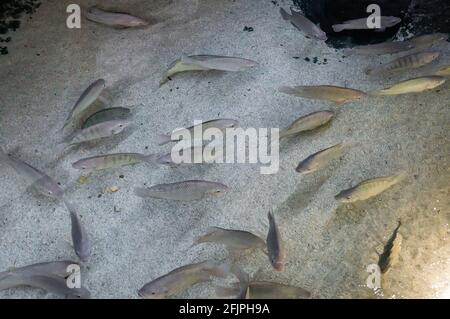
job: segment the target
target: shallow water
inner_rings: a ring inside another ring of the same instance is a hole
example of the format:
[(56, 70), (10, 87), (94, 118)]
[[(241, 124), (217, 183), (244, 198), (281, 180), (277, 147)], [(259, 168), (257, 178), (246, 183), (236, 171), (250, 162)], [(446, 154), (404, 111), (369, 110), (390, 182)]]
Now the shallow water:
[[(0, 146), (46, 172), (62, 184), (92, 237), (93, 255), (83, 269), (83, 281), (94, 298), (138, 298), (136, 291), (145, 283), (183, 265), (208, 259), (238, 262), (257, 280), (271, 280), (300, 286), (311, 291), (316, 298), (423, 298), (448, 297), (450, 265), (449, 225), (450, 213), (449, 84), (426, 93), (383, 98), (372, 97), (337, 107), (325, 102), (302, 99), (277, 92), (278, 86), (325, 84), (345, 86), (367, 91), (384, 87), (404, 79), (431, 73), (439, 65), (448, 64), (449, 42), (433, 47), (442, 54), (439, 61), (421, 69), (390, 77), (367, 77), (364, 71), (367, 67), (390, 61), (393, 57), (346, 57), (332, 45), (307, 39), (279, 15), (279, 5), (288, 8), (293, 2), (196, 0), (162, 1), (114, 1), (110, 8), (129, 12), (156, 22), (147, 29), (115, 30), (83, 20), (81, 30), (67, 30), (64, 12), (70, 1), (44, 1), (32, 20), (24, 22), (8, 44), (9, 55), (0, 56)], [(170, 146), (158, 146), (155, 136), (178, 127), (193, 125), (193, 120), (207, 120), (219, 117), (239, 119), (243, 127), (286, 127), (299, 116), (324, 109), (334, 109), (338, 116), (329, 126), (281, 142), (280, 171), (274, 175), (261, 175), (258, 165), (242, 164), (171, 168), (145, 164), (93, 173), (85, 185), (78, 182), (81, 173), (70, 166), (78, 159), (103, 153), (124, 152), (158, 153), (170, 151)], [(23, 180), (4, 164), (0, 163), (2, 192), (0, 196), (0, 270), (42, 261), (76, 258), (71, 246), (69, 215), (62, 204), (40, 196), (28, 189)], [(87, 85), (99, 78), (105, 79), (113, 101), (112, 106), (130, 107), (135, 113), (135, 130), (113, 139), (74, 148), (63, 156), (56, 151), (57, 133), (71, 108)], [(275, 211), (286, 244), (287, 262), (285, 273), (274, 273), (264, 253), (256, 252), (238, 254), (226, 252), (221, 246), (205, 245), (190, 248), (194, 237), (204, 233), (209, 226), (243, 229), (266, 236), (268, 209)], [(221, 182), (232, 188), (226, 196), (188, 203), (138, 199), (133, 194), (134, 187), (179, 181), (184, 179), (202, 179)], [(183, 54), (213, 54), (239, 56), (259, 61), (260, 67), (241, 73), (182, 73), (159, 89), (159, 83), (168, 65)], [(356, 204), (339, 204), (333, 199), (337, 193), (366, 179), (405, 171), (407, 179), (378, 196)], [(381, 293), (366, 288), (367, 266), (375, 262), (400, 219), (403, 241), (399, 262), (383, 277)], [(342, 141), (357, 143), (352, 149), (325, 169), (310, 175), (300, 176), (295, 171), (298, 162), (312, 153)], [(427, 32), (447, 31), (423, 18), (420, 27), (413, 22), (407, 30), (402, 25), (399, 37)], [(0, 298), (33, 298), (46, 296), (42, 291), (21, 288), (0, 292)], [(215, 297), (212, 285), (201, 284), (178, 297)], [(111, 194), (107, 189), (114, 186), (120, 190)], [(79, 1), (83, 7), (93, 2)], [(253, 32), (243, 30), (252, 26)]]

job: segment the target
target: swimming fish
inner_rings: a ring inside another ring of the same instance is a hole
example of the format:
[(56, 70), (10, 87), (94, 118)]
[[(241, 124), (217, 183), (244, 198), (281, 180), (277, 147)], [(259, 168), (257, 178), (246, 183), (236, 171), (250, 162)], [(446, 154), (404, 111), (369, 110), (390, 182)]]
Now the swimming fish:
[(228, 189), (228, 187), (220, 183), (207, 181), (195, 180), (190, 180), (186, 181), (178, 182), (175, 183), (155, 185), (148, 188), (135, 188), (135, 195), (144, 198), (149, 197), (154, 198), (184, 201), (198, 200), (213, 196), (222, 196)]
[(115, 107), (113, 108), (107, 108), (99, 111), (90, 116), (83, 124), (81, 128), (84, 129), (91, 126), (104, 122), (118, 120), (125, 120), (131, 118), (131, 110), (127, 108), (121, 107)]
[(124, 13), (113, 12), (109, 12), (94, 6), (89, 8), (86, 14), (86, 18), (91, 21), (95, 22), (109, 26), (119, 28), (132, 28), (148, 26), (149, 22), (141, 18)]
[(352, 48), (344, 50), (344, 54), (347, 55), (357, 54), (360, 55), (376, 55), (393, 54), (398, 53), (404, 51), (408, 51), (414, 48), (414, 44), (410, 42), (406, 41), (398, 41), (394, 42), (385, 42), (376, 44), (368, 45), (356, 46)]
[(283, 19), (288, 21), (299, 30), (304, 33), (305, 37), (310, 38), (314, 38), (320, 40), (326, 41), (327, 37), (326, 33), (317, 25), (316, 25), (311, 21), (299, 12), (295, 11), (291, 9), (291, 15), (282, 8), (280, 8), (280, 13)]
[(250, 232), (240, 230), (226, 229), (218, 227), (210, 227), (205, 235), (203, 235), (194, 239), (194, 246), (203, 243), (217, 243), (225, 245), (228, 249), (235, 250), (258, 249), (265, 250), (266, 244), (264, 240)]
[(84, 226), (79, 218), (77, 213), (76, 213), (74, 208), (71, 203), (65, 202), (66, 206), (69, 211), (71, 220), (71, 230), (73, 246), (75, 252), (82, 262), (86, 262), (89, 257), (90, 257), (91, 253), (91, 245), (88, 234)]
[[(247, 299), (303, 299), (311, 297), (311, 293), (303, 288), (292, 286), (274, 282), (262, 281), (250, 281), (248, 287)], [(240, 291), (240, 284), (236, 283), (231, 287), (216, 287), (216, 294), (220, 297), (224, 297), (233, 295), (237, 295)]]
[(369, 179), (358, 184), (352, 188), (341, 191), (335, 198), (337, 200), (344, 203), (349, 203), (366, 200), (383, 192), (389, 188), (393, 186), (399, 182), (404, 179), (405, 175), (393, 175), (391, 176), (386, 176)]
[(326, 85), (322, 85), (318, 86), (283, 86), (279, 88), (279, 91), (283, 93), (297, 96), (309, 99), (326, 100), (334, 102), (338, 105), (342, 105), (349, 102), (354, 101), (366, 96), (366, 93), (361, 91), (348, 88)]
[(89, 299), (90, 297), (90, 292), (85, 288), (69, 288), (67, 284), (67, 279), (63, 277), (49, 274), (16, 273), (12, 272), (7, 275), (7, 276), (0, 280), (0, 290), (8, 289), (23, 286), (28, 286), (43, 289), (50, 293), (66, 298)]
[(75, 132), (75, 133), (64, 140), (67, 145), (73, 145), (85, 142), (113, 136), (119, 134), (129, 126), (131, 125), (131, 122), (127, 120), (115, 120), (100, 123)]
[(162, 299), (182, 292), (199, 283), (211, 281), (212, 277), (218, 277), (223, 278), (227, 277), (230, 272), (230, 266), (226, 264), (217, 264), (211, 261), (202, 262), (188, 265), (176, 269), (146, 284), (138, 291), (138, 295), (143, 298), (156, 299)]
[(428, 34), (414, 37), (407, 41), (413, 45), (415, 49), (422, 49), (420, 50), (426, 49), (438, 43), (448, 40), (449, 36), (448, 34), (442, 33), (436, 33), (432, 34)]
[(402, 237), (398, 232), (402, 222), (399, 221), (397, 226), (393, 233), (384, 247), (383, 254), (379, 255), (379, 259), (378, 264), (382, 273), (386, 273), (398, 260), (399, 254), (401, 249)]
[(444, 66), (439, 69), (436, 73), (436, 75), (441, 76), (449, 76), (450, 74), (450, 65), (446, 65), (448, 66)]
[(335, 115), (333, 111), (326, 110), (328, 111), (320, 111), (311, 113), (303, 116), (299, 118), (290, 125), (287, 129), (280, 132), (279, 137), (280, 139), (297, 134), (301, 132), (307, 131), (315, 129), (324, 125), (333, 119)]
[(368, 74), (378, 74), (386, 72), (393, 72), (391, 73), (398, 72), (418, 68), (428, 64), (432, 62), (439, 57), (440, 54), (437, 52), (428, 52), (424, 53), (417, 53), (408, 55), (394, 60), (386, 64), (374, 68), (370, 68), (365, 72)]
[(272, 212), (268, 213), (269, 224), (269, 228), (266, 241), (269, 259), (273, 267), (277, 271), (284, 271), (285, 256), (284, 247), (281, 236), (280, 232), (276, 223), (275, 218)]
[(78, 265), (78, 263), (74, 261), (68, 260), (64, 260), (62, 261), (57, 261), (37, 263), (20, 267), (14, 267), (0, 273), (0, 287), (6, 287), (6, 283), (1, 280), (12, 273), (17, 274), (21, 274), (30, 275), (34, 274), (51, 275), (58, 276), (66, 278), (70, 273), (67, 268), (71, 265)]
[(91, 105), (93, 105), (99, 98), (106, 86), (106, 82), (102, 79), (98, 79), (89, 86), (82, 94), (72, 109), (67, 118), (63, 127), (63, 131), (67, 129), (71, 124), (74, 128), (78, 128), (86, 118), (88, 116), (90, 116), (85, 113), (90, 112), (94, 112), (104, 107), (101, 103), (95, 103), (94, 110), (91, 110)]
[(155, 155), (145, 155), (137, 153), (116, 153), (114, 154), (100, 155), (81, 159), (72, 164), (72, 168), (83, 170), (100, 170), (107, 169), (116, 168), (128, 165), (131, 165), (143, 162), (152, 163), (155, 161)]
[(180, 59), (173, 62), (169, 67), (164, 78), (160, 83), (160, 87), (169, 80), (175, 74), (188, 71), (196, 71), (215, 70), (232, 72), (243, 71), (258, 65), (258, 63), (252, 60), (234, 57), (211, 55), (193, 55), (189, 56), (184, 56)]
[(194, 136), (194, 131), (198, 130), (201, 126), (202, 139), (203, 138), (203, 134), (206, 130), (211, 129), (218, 129), (223, 132), (228, 128), (235, 128), (239, 127), (239, 121), (232, 119), (216, 119), (214, 120), (206, 121), (196, 125), (187, 128), (177, 129), (171, 133), (163, 134), (159, 135), (158, 140), (158, 145), (163, 145), (168, 143), (172, 141), (180, 141), (181, 139), (176, 140), (172, 140), (170, 136), (176, 136), (187, 130), (191, 135), (192, 139)]
[(329, 162), (337, 158), (343, 154), (344, 150), (344, 143), (340, 143), (322, 150), (311, 155), (299, 163), (296, 169), (297, 173), (308, 174), (314, 172), (329, 164)]
[(0, 150), (0, 160), (6, 163), (14, 169), (17, 173), (25, 178), (31, 186), (35, 189), (40, 193), (46, 196), (56, 199), (61, 199), (64, 194), (64, 190), (49, 176), (43, 172), (23, 161), (11, 155), (7, 155)]
[(446, 81), (445, 77), (437, 76), (425, 76), (400, 82), (388, 88), (372, 92), (371, 91), (371, 95), (380, 96), (386, 96), (406, 94), (413, 93), (419, 93), (427, 90), (431, 90), (439, 86), (443, 85)]
[[(340, 32), (346, 30), (363, 30), (370, 29), (367, 23), (368, 19), (366, 16), (366, 18), (356, 19), (345, 21), (339, 24), (332, 25), (334, 32)], [(382, 32), (387, 28), (393, 27), (402, 21), (402, 19), (397, 17), (391, 16), (380, 16), (380, 28), (373, 29), (373, 30)]]
[(249, 295), (250, 291), (249, 286), (250, 282), (250, 278), (248, 274), (241, 267), (237, 265), (232, 265), (230, 268), (230, 272), (236, 276), (239, 281), (239, 286), (237, 295), (237, 299), (249, 299)]

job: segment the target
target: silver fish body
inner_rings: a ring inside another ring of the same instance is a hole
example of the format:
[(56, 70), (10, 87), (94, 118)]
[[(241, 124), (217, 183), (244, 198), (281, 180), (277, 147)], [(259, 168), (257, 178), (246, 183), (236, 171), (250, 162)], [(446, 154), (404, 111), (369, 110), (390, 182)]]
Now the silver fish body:
[(148, 197), (155, 198), (172, 200), (185, 201), (199, 200), (211, 196), (222, 196), (228, 189), (228, 187), (220, 183), (207, 181), (195, 180), (190, 180), (186, 181), (178, 182), (175, 183), (155, 185), (148, 188), (136, 188), (134, 193), (138, 196), (144, 198)]
[(64, 190), (49, 176), (43, 172), (23, 161), (11, 155), (7, 155), (0, 151), (0, 160), (5, 162), (11, 166), (17, 173), (25, 178), (31, 186), (37, 190), (40, 193), (46, 196), (56, 199), (61, 199), (64, 194)]
[(402, 95), (402, 94), (419, 93), (424, 91), (431, 90), (442, 85), (446, 82), (446, 78), (439, 76), (425, 76), (423, 77), (415, 78), (400, 82), (388, 88), (387, 88), (370, 93), (373, 95), (381, 96)]
[(275, 270), (280, 272), (284, 270), (285, 260), (284, 262), (285, 256), (284, 247), (279, 229), (275, 220), (275, 218), (272, 212), (268, 213), (269, 224), (269, 228), (266, 241), (269, 259), (272, 265)]
[(369, 69), (365, 72), (368, 74), (378, 74), (386, 72), (390, 72), (391, 73), (403, 71), (418, 68), (428, 64), (432, 62), (438, 58), (440, 54), (437, 52), (427, 52), (425, 53), (417, 53), (408, 55), (394, 60), (386, 64), (376, 67), (372, 69)]
[[(294, 286), (287, 285), (275, 282), (263, 281), (250, 281), (248, 285), (248, 290), (247, 294), (246, 299), (305, 299), (311, 297), (311, 293), (303, 288)], [(238, 295), (242, 290), (242, 285), (234, 285), (230, 288), (226, 287), (218, 287), (216, 290), (217, 295), (224, 297), (234, 295)]]
[(324, 125), (333, 119), (335, 115), (334, 112), (326, 110), (328, 111), (320, 111), (311, 113), (303, 116), (294, 121), (288, 128), (280, 132), (280, 139), (286, 137), (294, 135), (303, 132), (313, 130), (320, 127)]
[(174, 75), (178, 73), (190, 71), (198, 71), (215, 70), (232, 72), (243, 71), (258, 65), (257, 62), (247, 59), (235, 57), (212, 55), (192, 55), (190, 56), (184, 56), (178, 60), (174, 61), (169, 67), (164, 78), (160, 83), (160, 86), (167, 82)]
[(78, 215), (75, 211), (72, 205), (66, 202), (66, 206), (69, 210), (71, 221), (71, 232), (73, 245), (75, 252), (82, 262), (86, 262), (91, 254), (91, 245), (88, 234)]
[(137, 153), (117, 153), (113, 154), (101, 155), (81, 159), (71, 165), (73, 168), (83, 170), (100, 170), (107, 169), (116, 168), (128, 165), (131, 165), (143, 162), (152, 162), (154, 157), (153, 155), (145, 155)]
[(307, 38), (314, 38), (320, 40), (327, 41), (327, 34), (311, 21), (299, 12), (291, 10), (291, 14), (287, 13), (283, 8), (280, 8), (280, 13), (284, 20), (288, 20), (294, 26), (299, 30), (304, 33)]
[(89, 85), (89, 86), (82, 94), (75, 104), (66, 120), (64, 125), (64, 129), (72, 123), (76, 128), (80, 124), (79, 122), (85, 117), (85, 113), (90, 107), (99, 97), (102, 92), (106, 87), (106, 83), (104, 79), (99, 79)]
[(112, 12), (107, 11), (100, 9), (96, 7), (92, 7), (88, 9), (86, 14), (86, 18), (91, 21), (113, 27), (122, 28), (132, 28), (148, 26), (149, 22), (141, 18), (124, 13)]
[(356, 54), (361, 55), (378, 55), (393, 54), (405, 51), (408, 51), (414, 48), (414, 44), (408, 41), (397, 41), (395, 42), (386, 42), (375, 44), (370, 45), (356, 46), (350, 49), (344, 51), (346, 55)]
[(194, 241), (194, 246), (203, 243), (217, 243), (222, 244), (233, 250), (260, 249), (265, 249), (266, 245), (265, 241), (261, 238), (248, 231), (237, 230), (220, 228), (221, 227), (211, 227), (206, 234), (196, 238)]
[[(341, 32), (345, 30), (364, 30), (369, 29), (367, 22), (369, 18), (365, 17), (367, 18), (356, 19), (345, 21), (339, 24), (332, 25), (334, 32)], [(394, 26), (401, 22), (401, 18), (396, 17), (392, 16), (380, 16), (380, 28), (376, 29), (381, 31)]]
[(342, 87), (333, 86), (329, 85), (320, 85), (318, 86), (283, 86), (279, 88), (279, 92), (309, 99), (321, 100), (325, 100), (334, 102), (338, 105), (342, 105), (349, 102), (360, 99), (367, 94), (358, 90)]
[(342, 191), (334, 197), (335, 199), (341, 202), (346, 203), (351, 203), (366, 200), (383, 192), (401, 181), (405, 177), (402, 175), (394, 175), (390, 176), (385, 176), (369, 179), (360, 183), (353, 187)]
[(306, 174), (314, 172), (320, 169), (325, 166), (334, 159), (335, 159), (342, 155), (344, 150), (344, 143), (340, 143), (322, 150), (311, 155), (299, 163), (296, 169), (298, 173)]
[(426, 49), (438, 43), (448, 40), (449, 36), (448, 34), (442, 33), (436, 33), (432, 34), (428, 34), (414, 37), (407, 41), (413, 45), (415, 49)]
[(95, 113), (88, 118), (83, 124), (81, 128), (83, 129), (100, 123), (109, 121), (118, 120), (128, 120), (131, 116), (131, 110), (127, 108), (121, 107), (116, 107), (112, 108), (109, 108), (101, 110)]
[(115, 121), (102, 122), (98, 124), (83, 129), (76, 132), (66, 139), (66, 144), (72, 145), (94, 140), (110, 137), (119, 134), (129, 126), (131, 122), (124, 120), (113, 120)]
[(450, 74), (450, 65), (446, 65), (448, 66), (444, 66), (439, 69), (436, 73), (436, 75), (443, 76), (449, 76)]
[(182, 292), (199, 283), (210, 281), (214, 277), (226, 277), (229, 273), (230, 269), (227, 264), (218, 265), (210, 261), (203, 262), (187, 265), (176, 269), (144, 285), (137, 293), (143, 298), (156, 299), (162, 299)]
[(158, 141), (159, 139), (159, 145), (163, 145), (172, 141), (179, 141), (182, 139), (178, 139), (172, 140), (171, 137), (172, 135), (175, 136), (179, 135), (187, 130), (190, 134), (193, 139), (194, 137), (194, 132), (198, 130), (201, 126), (202, 139), (203, 137), (203, 133), (209, 129), (217, 129), (223, 132), (228, 128), (235, 128), (239, 127), (239, 121), (232, 119), (216, 119), (214, 120), (206, 121), (201, 123), (190, 127), (181, 129), (177, 129), (170, 133), (160, 135)]
[(23, 286), (28, 286), (43, 289), (48, 292), (64, 298), (81, 299), (90, 299), (90, 292), (86, 289), (82, 287), (80, 288), (69, 288), (67, 284), (67, 279), (63, 277), (45, 274), (16, 273), (12, 272), (2, 280), (0, 280), (0, 290), (8, 289)]

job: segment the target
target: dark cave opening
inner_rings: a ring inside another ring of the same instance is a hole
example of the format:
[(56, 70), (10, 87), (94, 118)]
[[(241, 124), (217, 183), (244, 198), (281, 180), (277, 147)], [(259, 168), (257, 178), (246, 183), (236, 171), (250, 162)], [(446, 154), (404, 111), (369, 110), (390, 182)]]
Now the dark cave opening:
[[(327, 43), (332, 46), (338, 48), (356, 45), (372, 44), (386, 41), (392, 39), (397, 35), (401, 35), (406, 36), (411, 34), (418, 35), (437, 32), (450, 33), (450, 1), (446, 0), (397, 0), (393, 1), (383, 0), (293, 0), (294, 5), (298, 6), (304, 13), (307, 17), (315, 23), (320, 23), (320, 27), (327, 33), (328, 37)], [(333, 31), (332, 25), (348, 20), (366, 17), (371, 13), (367, 13), (367, 7), (371, 4), (378, 4), (381, 9), (381, 14), (385, 16), (395, 16), (402, 19), (402, 23), (387, 29), (383, 32), (379, 32), (372, 30), (348, 30), (338, 33)]]

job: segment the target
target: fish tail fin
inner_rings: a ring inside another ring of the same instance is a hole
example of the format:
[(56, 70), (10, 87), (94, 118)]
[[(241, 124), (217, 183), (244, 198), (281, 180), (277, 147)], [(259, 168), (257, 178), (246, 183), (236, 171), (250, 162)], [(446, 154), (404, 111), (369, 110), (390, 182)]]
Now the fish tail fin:
[(292, 87), (286, 86), (283, 86), (279, 87), (278, 91), (282, 93), (289, 94), (294, 94), (295, 92), (295, 91)]
[(284, 8), (280, 8), (280, 13), (282, 17), (284, 20), (288, 20), (290, 19), (290, 15)]
[(110, 90), (108, 89), (104, 89), (98, 97), (96, 101), (93, 102), (95, 103), (99, 103), (103, 104), (104, 107), (107, 107), (111, 105), (112, 103), (112, 94)]
[(147, 198), (149, 193), (148, 189), (144, 188), (135, 188), (134, 190), (134, 194), (139, 197), (143, 198)]
[(234, 296), (238, 294), (240, 289), (239, 284), (237, 281), (236, 283), (232, 283), (232, 286), (230, 287), (218, 286), (215, 287), (215, 292), (218, 297), (227, 297)]
[(159, 134), (157, 137), (157, 142), (159, 146), (164, 145), (170, 142), (171, 142), (171, 136), (167, 134)]
[(337, 24), (332, 26), (334, 32), (342, 32), (344, 29), (345, 28), (344, 24)]
[(63, 141), (59, 142), (58, 142), (55, 147), (55, 151), (58, 153), (61, 153), (65, 151), (67, 146), (67, 144)]

